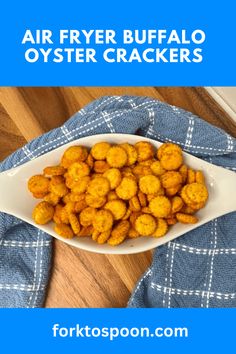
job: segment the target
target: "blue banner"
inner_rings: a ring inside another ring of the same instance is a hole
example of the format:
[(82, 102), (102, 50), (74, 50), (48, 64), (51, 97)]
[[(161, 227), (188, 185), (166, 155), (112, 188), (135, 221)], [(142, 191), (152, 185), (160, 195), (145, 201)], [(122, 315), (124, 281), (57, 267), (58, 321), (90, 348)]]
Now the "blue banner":
[(235, 57), (236, 53), (235, 38), (235, 21), (234, 2), (226, 0), (220, 4), (200, 0), (196, 2), (170, 0), (165, 2), (150, 0), (141, 3), (121, 0), (116, 3), (108, 1), (98, 1), (81, 2), (70, 0), (63, 3), (43, 0), (37, 3), (25, 0), (18, 2), (4, 2), (1, 6), (0, 39), (0, 65), (1, 71), (0, 86), (67, 86), (71, 85), (84, 86), (107, 86), (172, 85), (195, 86), (236, 85)]
[(102, 309), (37, 309), (33, 310), (13, 309), (1, 309), (0, 314), (1, 318), (0, 327), (0, 334), (1, 350), (9, 354), (18, 352), (26, 354), (39, 353), (80, 353), (82, 349), (87, 353), (139, 353), (143, 351), (147, 352), (179, 353), (183, 354), (196, 353), (224, 353), (231, 352), (235, 345), (235, 321), (236, 309)]

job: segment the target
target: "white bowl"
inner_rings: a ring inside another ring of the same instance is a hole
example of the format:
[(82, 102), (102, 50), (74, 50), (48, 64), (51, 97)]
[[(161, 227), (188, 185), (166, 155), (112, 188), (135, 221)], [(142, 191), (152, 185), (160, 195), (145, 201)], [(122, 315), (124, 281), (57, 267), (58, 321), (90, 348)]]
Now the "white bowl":
[(27, 181), (33, 175), (42, 173), (44, 167), (58, 164), (65, 149), (72, 145), (81, 145), (89, 147), (100, 141), (105, 141), (116, 144), (127, 142), (134, 144), (139, 141), (148, 141), (157, 148), (163, 143), (140, 136), (125, 134), (100, 134), (79, 139), (71, 142), (24, 164), (16, 168), (0, 174), (0, 210), (15, 216), (41, 229), (56, 238), (72, 246), (88, 251), (105, 254), (129, 254), (143, 252), (155, 248), (184, 234), (221, 215), (234, 211), (236, 208), (236, 203), (232, 197), (235, 193), (236, 177), (234, 173), (222, 168), (206, 162), (189, 154), (184, 153), (185, 162), (194, 169), (204, 171), (209, 192), (209, 199), (205, 208), (198, 212), (199, 222), (193, 225), (186, 225), (178, 223), (170, 229), (166, 236), (160, 238), (142, 237), (135, 239), (129, 239), (115, 248), (107, 244), (100, 245), (95, 242), (89, 237), (76, 237), (72, 239), (65, 239), (56, 234), (53, 229), (53, 222), (47, 225), (41, 226), (35, 224), (32, 218), (32, 211), (38, 200), (33, 199), (32, 195), (27, 189)]

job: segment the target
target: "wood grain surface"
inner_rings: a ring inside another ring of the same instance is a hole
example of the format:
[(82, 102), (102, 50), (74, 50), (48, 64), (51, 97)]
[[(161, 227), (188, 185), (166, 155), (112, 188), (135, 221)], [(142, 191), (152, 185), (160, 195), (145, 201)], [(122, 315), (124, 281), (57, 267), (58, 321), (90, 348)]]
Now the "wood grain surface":
[[(109, 87), (67, 87), (65, 88), (0, 88), (0, 156), (1, 160), (33, 138), (62, 124), (73, 114), (91, 101), (104, 95), (142, 95), (152, 97), (186, 109), (200, 116), (204, 119), (236, 136), (236, 125), (202, 88), (185, 88), (121, 87), (117, 88)], [(152, 256), (151, 251), (135, 255), (120, 256), (116, 255), (100, 255), (82, 251), (55, 240), (53, 250), (53, 262), (51, 272), (51, 278), (45, 303), (45, 307), (125, 307), (135, 283), (150, 264)]]

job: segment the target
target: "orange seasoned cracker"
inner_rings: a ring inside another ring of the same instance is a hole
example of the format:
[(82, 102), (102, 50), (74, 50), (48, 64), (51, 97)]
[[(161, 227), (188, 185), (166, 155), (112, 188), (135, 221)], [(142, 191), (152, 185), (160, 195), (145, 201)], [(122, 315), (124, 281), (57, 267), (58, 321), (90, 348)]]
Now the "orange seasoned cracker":
[(130, 225), (129, 221), (125, 220), (124, 221), (120, 221), (114, 228), (112, 231), (111, 236), (108, 240), (108, 244), (112, 246), (116, 246), (123, 242), (127, 236), (129, 231)]
[(205, 184), (205, 180), (204, 175), (202, 171), (196, 171), (195, 175), (195, 179), (197, 183), (200, 183)]
[(154, 175), (160, 176), (164, 174), (166, 171), (161, 164), (160, 161), (154, 161), (151, 165), (150, 167)]
[(181, 223), (188, 224), (194, 224), (198, 222), (198, 218), (196, 216), (182, 213), (177, 213), (176, 216), (177, 220)]
[(114, 218), (113, 217), (112, 213), (108, 210), (102, 210), (99, 210), (94, 217), (93, 221), (93, 225), (94, 229), (99, 230), (97, 231), (103, 232), (108, 230), (112, 228)]
[(159, 218), (157, 221), (157, 226), (153, 234), (151, 235), (154, 237), (162, 237), (167, 233), (168, 229), (168, 225), (166, 221), (166, 220)]
[(50, 180), (46, 177), (42, 175), (35, 175), (30, 178), (28, 182), (28, 188), (30, 192), (36, 195), (41, 195), (41, 199), (42, 198), (49, 192), (49, 186)]
[(178, 154), (182, 154), (182, 149), (177, 145), (173, 143), (164, 143), (158, 148), (157, 152), (157, 156), (160, 161), (164, 153), (169, 153), (174, 151), (180, 153)]
[(75, 162), (84, 161), (87, 159), (88, 153), (85, 147), (81, 146), (71, 146), (65, 151), (62, 157), (61, 164), (64, 168), (68, 168), (69, 166)]
[(171, 203), (169, 199), (167, 197), (163, 196), (158, 196), (156, 197), (150, 201), (149, 207), (152, 213), (155, 217), (161, 218), (168, 217), (171, 211)]
[(141, 177), (139, 181), (139, 187), (141, 191), (145, 194), (153, 194), (157, 193), (160, 189), (161, 187), (161, 183), (158, 177), (153, 175), (147, 175), (142, 177)]
[(75, 214), (71, 213), (69, 215), (69, 222), (74, 233), (76, 236), (80, 231), (81, 227), (77, 216)]
[(70, 239), (74, 237), (74, 233), (72, 229), (69, 225), (61, 223), (62, 224), (56, 224), (54, 228), (55, 232), (60, 236), (64, 238)]
[(106, 178), (107, 178), (110, 184), (110, 187), (113, 191), (113, 189), (117, 188), (120, 183), (122, 178), (120, 170), (116, 168), (110, 168), (102, 175)]
[(68, 174), (70, 177), (76, 181), (78, 181), (81, 177), (88, 176), (90, 172), (90, 169), (88, 165), (84, 162), (75, 162), (69, 166), (68, 170)]
[(102, 173), (100, 174), (107, 172), (105, 171), (109, 170), (110, 166), (109, 165), (106, 161), (98, 160), (94, 162), (93, 168), (96, 173)]
[(44, 171), (44, 175), (51, 176), (60, 176), (65, 174), (66, 173), (66, 169), (62, 166), (58, 165), (59, 166), (51, 166), (44, 168), (43, 173)]
[(129, 166), (133, 165), (137, 160), (138, 154), (134, 146), (128, 143), (124, 143), (119, 145), (126, 151), (127, 156), (127, 160), (126, 165)]
[(80, 214), (79, 219), (82, 226), (89, 226), (93, 224), (93, 221), (97, 211), (95, 208), (91, 207), (87, 207), (83, 209)]
[(106, 160), (110, 166), (116, 168), (120, 168), (126, 165), (128, 158), (126, 151), (120, 146), (114, 146), (110, 148), (107, 154)]
[(85, 202), (86, 202), (88, 206), (96, 208), (101, 208), (106, 202), (106, 197), (102, 196), (101, 197), (92, 195), (88, 193), (87, 193), (85, 198)]
[(124, 177), (121, 182), (119, 186), (116, 188), (116, 192), (119, 198), (123, 199), (124, 200), (128, 200), (135, 196), (138, 190), (138, 187), (136, 182), (132, 179), (128, 177)]
[(196, 174), (194, 170), (190, 168), (189, 168), (187, 172), (187, 184), (190, 184), (195, 182), (196, 180)]
[(138, 217), (135, 222), (135, 229), (140, 235), (145, 236), (150, 236), (155, 231), (156, 227), (156, 223), (155, 219), (152, 215), (144, 214)]
[(182, 183), (182, 177), (180, 173), (176, 171), (169, 171), (165, 173), (160, 177), (161, 179), (162, 186), (167, 189), (172, 188), (178, 186)]
[(172, 203), (171, 207), (171, 211), (173, 214), (178, 212), (183, 208), (184, 204), (184, 203), (181, 197), (180, 196), (176, 196), (172, 198), (171, 203)]
[(148, 160), (153, 158), (155, 153), (153, 146), (153, 145), (146, 141), (140, 141), (134, 145), (136, 150), (137, 150), (138, 155), (137, 160), (139, 161), (143, 161)]
[(87, 192), (93, 196), (102, 197), (106, 196), (110, 190), (110, 185), (108, 179), (104, 177), (98, 177), (90, 181), (90, 182), (87, 189)]
[(105, 160), (108, 152), (111, 147), (111, 145), (107, 142), (100, 142), (98, 143), (97, 143), (92, 147), (91, 152), (92, 157), (96, 160)]
[(137, 196), (132, 197), (129, 201), (129, 209), (132, 211), (140, 211), (141, 209), (141, 205)]
[(32, 213), (33, 218), (36, 223), (37, 224), (42, 225), (46, 224), (53, 219), (54, 211), (54, 207), (50, 204), (44, 201), (43, 201), (36, 205), (36, 206), (33, 211), (33, 215)]
[(186, 187), (186, 193), (188, 197), (192, 202), (193, 203), (204, 203), (207, 201), (208, 197), (208, 193), (207, 189), (205, 185), (201, 183), (191, 183), (193, 184), (188, 184)]
[(119, 220), (123, 218), (126, 213), (126, 205), (124, 201), (120, 200), (114, 200), (107, 202), (104, 207), (104, 209), (109, 210), (112, 214), (114, 218), (114, 220)]
[(177, 151), (173, 151), (167, 152), (163, 151), (165, 152), (163, 153), (160, 161), (162, 166), (165, 170), (171, 171), (172, 170), (176, 170), (181, 166), (183, 162), (183, 158), (182, 154)]

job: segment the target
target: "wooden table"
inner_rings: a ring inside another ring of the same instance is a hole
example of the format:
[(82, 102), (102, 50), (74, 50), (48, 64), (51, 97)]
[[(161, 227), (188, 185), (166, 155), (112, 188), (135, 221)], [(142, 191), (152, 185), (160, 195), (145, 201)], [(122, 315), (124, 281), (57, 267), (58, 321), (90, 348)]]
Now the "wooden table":
[[(0, 88), (0, 159), (2, 159), (30, 140), (47, 131), (62, 124), (72, 115), (86, 104), (104, 95), (122, 95), (126, 94), (150, 96), (184, 108), (197, 114), (206, 120), (226, 130), (236, 137), (236, 125), (207, 94), (202, 88), (164, 88), (142, 87), (99, 88), (95, 87), (74, 88), (67, 88)], [(51, 274), (51, 278), (45, 303), (45, 307), (125, 307), (131, 292), (136, 282), (151, 262), (151, 252), (124, 256), (94, 254), (74, 248), (55, 240), (53, 251), (53, 262)]]

